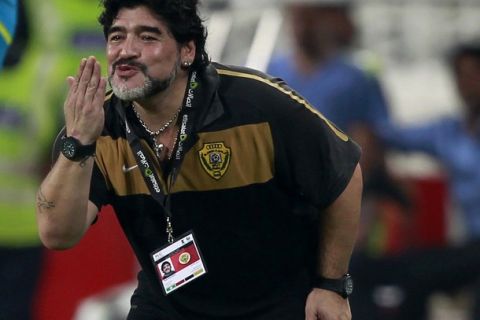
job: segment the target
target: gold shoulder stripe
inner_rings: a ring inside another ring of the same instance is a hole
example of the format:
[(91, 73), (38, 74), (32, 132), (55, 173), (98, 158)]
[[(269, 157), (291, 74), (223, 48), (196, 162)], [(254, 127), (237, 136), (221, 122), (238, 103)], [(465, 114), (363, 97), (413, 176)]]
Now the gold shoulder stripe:
[(274, 88), (287, 95), (294, 100), (305, 106), (309, 110), (321, 118), (340, 139), (345, 142), (349, 140), (348, 136), (338, 129), (321, 113), (313, 107), (304, 99), (293, 93), (293, 92), (286, 89), (277, 83), (273, 82), (268, 79), (261, 77), (257, 75), (240, 72), (222, 69), (217, 69), (217, 72), (222, 75), (244, 78), (246, 78), (262, 82)]
[(11, 34), (6, 27), (1, 21), (0, 24), (0, 33), (1, 37), (5, 40), (6, 44), (9, 45), (11, 44), (13, 39)]

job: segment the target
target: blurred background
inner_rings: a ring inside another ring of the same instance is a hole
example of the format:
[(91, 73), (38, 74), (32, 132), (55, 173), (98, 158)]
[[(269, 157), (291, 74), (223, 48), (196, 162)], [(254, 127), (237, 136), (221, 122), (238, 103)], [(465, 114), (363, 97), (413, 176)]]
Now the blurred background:
[[(289, 74), (274, 66), (277, 57), (295, 58), (301, 48), (294, 35), (296, 3), (334, 7), (346, 5), (346, 13), (352, 25), (347, 38), (327, 55), (338, 53), (367, 79), (373, 79), (377, 86), (386, 112), (372, 121), (358, 121), (366, 130), (357, 130), (357, 125), (339, 126), (356, 138), (368, 155), (378, 152), (379, 162), (403, 194), (397, 197), (406, 214), (384, 217), (364, 207), (365, 217), (376, 216), (366, 222), (360, 236), (359, 252), (366, 252), (369, 258), (394, 257), (377, 267), (388, 274), (381, 280), (359, 285), (356, 295), (362, 295), (361, 285), (369, 286), (366, 304), (374, 305), (376, 315), (366, 319), (408, 319), (397, 310), (411, 294), (410, 288), (402, 288), (402, 281), (390, 280), (388, 270), (401, 269), (417, 256), (409, 256), (412, 250), (424, 256), (439, 249), (461, 248), (469, 242), (468, 223), (452, 196), (451, 185), (452, 172), (442, 159), (420, 148), (406, 152), (401, 148), (389, 148), (389, 137), (383, 137), (379, 128), (403, 128), (448, 118), (465, 117), (464, 102), (458, 91), (458, 84), (447, 56), (458, 43), (477, 42), (480, 37), (480, 0), (311, 0), (307, 1), (241, 0), (203, 0), (202, 13), (209, 32), (207, 51), (213, 61), (251, 67), (288, 80)], [(96, 20), (100, 12), (97, 0), (19, 0), (17, 28), (0, 73), (0, 228), (0, 284), (1, 300), (16, 300), (31, 312), (31, 317), (18, 313), (15, 319), (58, 320), (124, 319), (129, 307), (129, 298), (134, 289), (137, 266), (131, 250), (120, 230), (111, 208), (103, 208), (100, 219), (76, 248), (61, 252), (54, 252), (43, 249), (36, 238), (34, 211), (35, 190), (50, 166), (50, 147), (56, 134), (63, 125), (63, 101), (67, 92), (66, 76), (75, 74), (80, 58), (95, 55), (106, 70), (103, 34)], [(422, 297), (426, 311), (417, 319), (475, 319), (476, 274), (472, 273), (472, 278), (459, 280), (458, 285), (447, 289), (429, 284)], [(459, 268), (440, 270), (433, 282), (442, 282), (443, 272), (453, 275), (464, 272), (465, 265), (477, 266), (468, 250)], [(465, 252), (441, 251), (452, 255), (436, 255), (430, 262), (438, 267)], [(33, 294), (33, 305), (27, 308), (28, 293), (22, 293), (23, 281)], [(316, 82), (311, 68), (304, 80), (311, 84)], [(363, 308), (363, 301), (351, 303), (355, 320), (355, 310)], [(476, 134), (476, 154), (479, 158), (480, 135)], [(3, 283), (13, 282), (16, 288), (2, 288)], [(358, 264), (362, 265), (363, 258), (353, 261), (353, 272)], [(0, 305), (0, 320), (14, 319), (4, 316)], [(290, 85), (303, 95), (301, 86), (296, 87), (293, 81)], [(371, 246), (377, 248), (374, 255), (369, 254)], [(376, 273), (376, 264), (372, 264), (370, 272)], [(323, 112), (313, 99), (306, 98)], [(478, 199), (477, 190), (469, 190)], [(314, 23), (304, 28), (317, 28)], [(359, 266), (358, 275), (365, 271)]]

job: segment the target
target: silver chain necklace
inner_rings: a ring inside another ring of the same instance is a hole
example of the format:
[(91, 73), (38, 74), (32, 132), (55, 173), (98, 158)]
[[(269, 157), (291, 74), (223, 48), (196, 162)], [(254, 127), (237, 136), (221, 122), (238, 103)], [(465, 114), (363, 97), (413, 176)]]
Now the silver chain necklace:
[(156, 154), (159, 159), (160, 155), (163, 150), (165, 146), (163, 143), (161, 143), (157, 144), (157, 137), (167, 129), (177, 118), (182, 108), (180, 106), (172, 118), (165, 123), (161, 128), (155, 131), (150, 130), (148, 127), (145, 123), (141, 118), (139, 113), (138, 112), (135, 107), (135, 104), (132, 104), (132, 108), (138, 120), (142, 126), (151, 137), (153, 141), (155, 154)]

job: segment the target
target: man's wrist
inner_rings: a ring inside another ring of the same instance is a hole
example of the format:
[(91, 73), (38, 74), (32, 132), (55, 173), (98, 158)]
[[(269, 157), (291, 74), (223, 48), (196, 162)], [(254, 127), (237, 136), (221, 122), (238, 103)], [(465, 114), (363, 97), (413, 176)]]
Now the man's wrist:
[(329, 278), (318, 276), (314, 279), (313, 286), (314, 288), (318, 288), (332, 291), (338, 294), (344, 298), (348, 298), (352, 294), (353, 290), (353, 279), (348, 273), (339, 278)]
[(67, 159), (84, 164), (86, 160), (90, 157), (94, 156), (96, 147), (96, 143), (95, 142), (91, 144), (87, 145), (83, 145), (79, 140), (72, 136), (63, 136), (61, 142), (61, 152)]

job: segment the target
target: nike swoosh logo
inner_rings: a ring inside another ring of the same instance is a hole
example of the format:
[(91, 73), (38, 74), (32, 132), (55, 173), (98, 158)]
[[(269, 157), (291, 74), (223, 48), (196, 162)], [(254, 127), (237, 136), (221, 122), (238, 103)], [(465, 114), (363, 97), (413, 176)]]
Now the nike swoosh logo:
[(127, 173), (133, 170), (138, 167), (138, 165), (130, 166), (132, 167), (127, 167), (124, 165), (123, 164), (122, 171), (125, 173)]

